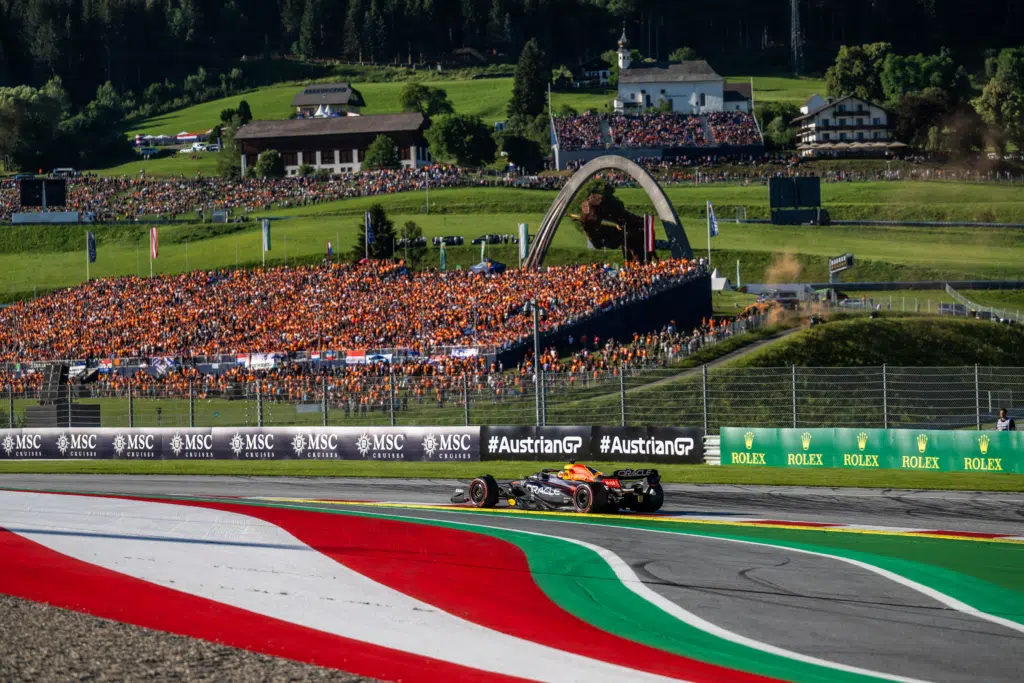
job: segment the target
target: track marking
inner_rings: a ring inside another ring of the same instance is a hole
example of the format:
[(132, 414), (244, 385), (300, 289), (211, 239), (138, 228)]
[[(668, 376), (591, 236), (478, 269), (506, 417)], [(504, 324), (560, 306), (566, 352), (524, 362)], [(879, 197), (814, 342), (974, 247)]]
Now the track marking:
[(551, 683), (586, 681), (669, 683), (686, 679), (655, 675), (498, 632), (462, 618), (375, 581), (318, 552), (281, 527), (241, 512), (228, 512), (200, 506), (175, 505), (173, 501), (145, 501), (114, 498), (6, 492), (0, 495), (0, 526), (51, 550), (125, 575), (267, 616), (332, 634), (480, 670)]
[[(978, 542), (1019, 544), (1024, 543), (1024, 536), (1000, 535), (996, 537), (978, 537), (975, 532), (963, 532), (964, 535), (952, 535), (960, 532), (896, 528), (873, 526), (820, 526), (810, 523), (769, 520), (718, 520), (672, 517), (656, 515), (588, 514), (585, 519), (610, 519), (620, 521), (638, 521), (668, 524), (686, 524), (756, 528), (776, 528), (826, 532), (892, 536), (911, 538), (929, 538)], [(438, 504), (342, 501), (313, 499), (261, 498), (250, 498), (250, 500), (363, 507), (456, 512), (505, 516), (581, 517), (578, 513), (568, 512), (523, 510), (519, 509), (484, 509), (472, 507)]]
[[(844, 672), (902, 683), (931, 683), (925, 680), (884, 673), (814, 657), (755, 640), (713, 624), (662, 596), (646, 586), (620, 557), (606, 548), (571, 538), (514, 528), (498, 527), (504, 531), (564, 541), (588, 549), (605, 561), (626, 588), (657, 608), (692, 627), (733, 643), (770, 654), (805, 663)], [(445, 523), (473, 528), (496, 528), (476, 523), (447, 520)], [(846, 559), (809, 551), (797, 551), (833, 559)], [(762, 545), (788, 550), (794, 550), (783, 546), (745, 542), (754, 545)], [(347, 512), (342, 514), (373, 515), (376, 513)], [(860, 562), (870, 570), (885, 571)], [(642, 529), (656, 533), (676, 533), (666, 531)], [(573, 523), (560, 520), (542, 520), (565, 523)]]

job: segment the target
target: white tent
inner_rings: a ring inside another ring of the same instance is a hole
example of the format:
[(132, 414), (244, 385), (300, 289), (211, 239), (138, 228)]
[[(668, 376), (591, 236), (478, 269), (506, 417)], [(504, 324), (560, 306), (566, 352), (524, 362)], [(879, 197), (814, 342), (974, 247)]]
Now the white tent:
[(323, 115), (327, 117), (333, 116), (334, 114), (329, 104), (323, 107)]
[(314, 117), (323, 117), (325, 116), (324, 109), (323, 105), (320, 105), (314, 115)]
[(711, 274), (711, 285), (712, 291), (732, 290), (733, 288), (727, 277), (722, 277), (718, 269), (716, 267)]

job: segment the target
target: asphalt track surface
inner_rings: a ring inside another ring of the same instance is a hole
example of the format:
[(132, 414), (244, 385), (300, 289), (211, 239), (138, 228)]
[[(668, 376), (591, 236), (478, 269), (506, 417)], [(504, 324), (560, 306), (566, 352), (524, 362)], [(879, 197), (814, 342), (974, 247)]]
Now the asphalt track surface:
[[(908, 587), (832, 558), (798, 553), (784, 548), (742, 544), (713, 538), (572, 523), (548, 517), (484, 515), (454, 510), (375, 508), (352, 505), (345, 508), (412, 518), (454, 520), (479, 525), (512, 528), (598, 544), (620, 556), (647, 586), (674, 603), (727, 630), (781, 648), (843, 664), (938, 683), (975, 681), (1020, 682), (1024, 669), (1024, 634), (950, 609)], [(918, 527), (1024, 535), (1024, 495), (956, 492), (667, 485), (665, 513), (709, 517), (758, 517), (796, 521), (853, 523), (897, 527)], [(235, 496), (445, 504), (457, 482), (430, 480), (395, 480), (71, 475), (0, 475), (0, 488), (140, 495)]]
[[(780, 520), (940, 529), (1024, 535), (1024, 493), (1007, 493), (857, 489), (841, 488), (666, 484), (665, 513), (729, 518), (760, 517)], [(447, 503), (455, 487), (468, 483), (454, 480), (338, 478), (125, 475), (0, 475), (0, 488), (87, 492), (133, 495), (193, 495), (357, 500), (438, 504)], [(524, 463), (524, 474), (528, 473), (529, 463)]]

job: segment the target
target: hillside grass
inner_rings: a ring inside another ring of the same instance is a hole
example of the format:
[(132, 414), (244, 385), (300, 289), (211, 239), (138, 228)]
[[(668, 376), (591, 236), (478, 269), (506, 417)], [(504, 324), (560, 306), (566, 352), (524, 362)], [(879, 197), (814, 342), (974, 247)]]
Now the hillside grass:
[[(856, 254), (856, 266), (842, 275), (848, 281), (890, 281), (992, 279), (1024, 279), (1024, 247), (1018, 230), (1003, 228), (933, 228), (854, 226), (782, 226), (722, 223), (720, 235), (712, 240), (712, 263), (733, 280), (740, 261), (741, 282), (827, 282), (827, 258), (847, 251)], [(273, 248), (267, 255), (267, 264), (309, 262), (323, 258), (327, 240), (333, 241), (335, 253), (347, 252), (356, 241), (362, 212), (375, 202), (383, 204), (398, 227), (410, 219), (420, 224), (426, 236), (462, 235), (468, 240), (485, 233), (515, 233), (518, 222), (527, 222), (535, 233), (555, 192), (504, 188), (460, 188), (430, 191), (430, 214), (425, 213), (426, 192), (412, 192), (273, 210)], [(0, 233), (0, 299), (8, 300), (81, 283), (85, 278), (85, 232), (95, 231), (98, 241), (98, 260), (90, 268), (92, 277), (148, 274), (147, 223), (110, 225), (6, 226)], [(154, 273), (262, 264), (260, 232), (257, 221), (219, 225), (179, 222), (161, 227), (161, 256), (154, 264)], [(932, 207), (940, 198), (972, 196), (978, 204), (1008, 208), (1024, 202), (1024, 188), (931, 183), (862, 183), (826, 185), (825, 192), (864, 213), (898, 206), (905, 212)], [(668, 187), (668, 194), (677, 207), (696, 255), (706, 254), (705, 222), (700, 213), (710, 197), (723, 217), (730, 200), (766, 200), (766, 189), (723, 186)], [(620, 251), (589, 251), (580, 230), (567, 218), (556, 235), (547, 261), (552, 264), (590, 261), (621, 262)], [(480, 260), (480, 248), (468, 246), (448, 251), (448, 265), (466, 267)], [(618, 192), (630, 209), (639, 213), (651, 212), (650, 202), (641, 189), (627, 188)], [(518, 263), (516, 246), (487, 247), (486, 255), (511, 265)], [(974, 298), (980, 303), (1021, 301), (1020, 294), (978, 293)], [(438, 264), (438, 251), (428, 248), (425, 266)], [(940, 292), (929, 292), (920, 298), (938, 301)], [(919, 203), (899, 204), (900, 196)]]
[(980, 320), (896, 315), (892, 314), (873, 319), (863, 316), (839, 320), (802, 331), (770, 344), (730, 363), (730, 368), (779, 367), (794, 365), (802, 367), (865, 366), (879, 366), (883, 365), (933, 367), (981, 365), (986, 366), (1017, 366), (1024, 355), (1024, 329)]
[[(219, 123), (221, 110), (237, 107), (242, 99), (248, 102), (256, 120), (288, 119), (294, 112), (293, 99), (303, 88), (305, 84), (289, 83), (264, 87), (245, 93), (203, 103), (134, 123), (128, 132), (133, 138), (137, 133), (165, 134), (206, 130)], [(485, 78), (472, 80), (441, 80), (427, 82), (430, 87), (444, 88), (457, 113), (475, 115), (490, 123), (507, 119), (506, 107), (511, 94), (512, 78)], [(397, 113), (402, 111), (398, 98), (406, 82), (352, 83), (362, 95), (366, 106), (357, 110), (363, 115)], [(612, 90), (552, 92), (552, 103), (556, 111), (563, 105), (569, 105), (581, 112), (592, 108), (606, 111), (615, 94)]]
[[(246, 93), (199, 104), (131, 124), (127, 133), (133, 138), (137, 133), (164, 134), (206, 130), (217, 124), (222, 110), (237, 107), (242, 98), (248, 101), (256, 120), (286, 119), (293, 113), (292, 100), (305, 84), (292, 82), (258, 88)], [(445, 89), (457, 113), (478, 115), (487, 123), (505, 120), (507, 103), (511, 95), (513, 78), (482, 78), (453, 80), (429, 80), (428, 85)], [(783, 101), (801, 104), (813, 93), (825, 93), (824, 82), (818, 78), (753, 77), (755, 102)], [(364, 114), (396, 113), (401, 111), (398, 99), (404, 81), (360, 83), (357, 77), (351, 83), (363, 96), (366, 106), (359, 111)], [(552, 91), (552, 106), (556, 112), (563, 106), (568, 105), (581, 112), (591, 109), (608, 112), (616, 93), (615, 89)], [(749, 76), (727, 77), (731, 82), (748, 82)]]

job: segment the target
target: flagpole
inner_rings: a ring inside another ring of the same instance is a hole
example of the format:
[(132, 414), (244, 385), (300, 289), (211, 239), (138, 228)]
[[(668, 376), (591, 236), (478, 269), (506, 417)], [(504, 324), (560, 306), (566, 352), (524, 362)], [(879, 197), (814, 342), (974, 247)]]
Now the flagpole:
[(708, 270), (711, 271), (711, 203), (709, 200), (707, 203), (707, 229), (708, 251)]
[(87, 275), (86, 282), (88, 283), (90, 279), (90, 259), (89, 238), (89, 234), (87, 231), (86, 236), (86, 243), (87, 241), (86, 255)]

